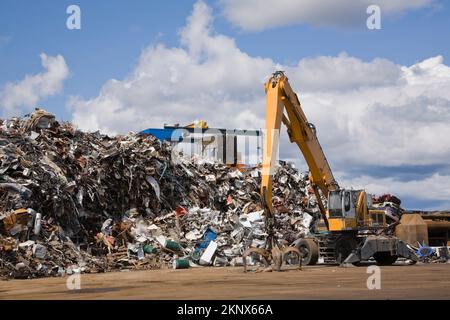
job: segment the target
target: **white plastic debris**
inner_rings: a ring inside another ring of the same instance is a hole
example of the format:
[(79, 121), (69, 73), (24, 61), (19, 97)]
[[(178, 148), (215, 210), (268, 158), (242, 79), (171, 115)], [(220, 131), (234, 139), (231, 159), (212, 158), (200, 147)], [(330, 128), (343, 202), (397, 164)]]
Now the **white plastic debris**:
[(259, 211), (253, 212), (247, 214), (247, 220), (251, 222), (262, 221), (262, 213), (265, 211), (263, 210)]
[(35, 218), (33, 232), (35, 235), (39, 235), (41, 230), (41, 222), (42, 214), (38, 212), (37, 212), (35, 216)]
[(216, 242), (215, 241), (211, 241), (208, 246), (205, 250), (200, 259), (200, 264), (203, 265), (207, 265), (211, 264), (212, 259), (216, 251), (218, 246)]
[(23, 242), (18, 245), (20, 249), (21, 248), (25, 248), (25, 249), (34, 245), (35, 243), (36, 242), (32, 240), (28, 240), (28, 241)]
[(310, 215), (306, 213), (304, 213), (302, 218), (303, 218), (301, 222), (301, 225), (305, 228), (309, 228), (313, 219), (314, 218)]

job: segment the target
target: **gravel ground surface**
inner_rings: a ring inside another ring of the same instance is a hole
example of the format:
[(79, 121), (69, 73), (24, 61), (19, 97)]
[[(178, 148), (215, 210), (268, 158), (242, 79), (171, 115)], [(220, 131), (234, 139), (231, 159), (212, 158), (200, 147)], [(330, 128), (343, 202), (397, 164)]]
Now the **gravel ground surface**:
[[(202, 268), (179, 270), (168, 269), (164, 270), (137, 271), (96, 274), (82, 274), (80, 278), (80, 290), (67, 290), (67, 277), (26, 280), (0, 280), (0, 299), (450, 299), (450, 264), (417, 264), (412, 266), (398, 265), (381, 267), (381, 290), (368, 290), (367, 285), (368, 273), (365, 267), (309, 266), (299, 270), (287, 270), (280, 272), (243, 273), (242, 268)], [(77, 283), (71, 281), (72, 287)]]

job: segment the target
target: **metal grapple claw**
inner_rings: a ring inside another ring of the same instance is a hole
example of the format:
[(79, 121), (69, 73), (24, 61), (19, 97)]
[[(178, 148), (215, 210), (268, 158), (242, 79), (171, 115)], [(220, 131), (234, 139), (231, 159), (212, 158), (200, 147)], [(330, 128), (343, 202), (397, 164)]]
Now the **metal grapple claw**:
[[(263, 258), (265, 265), (272, 271), (281, 271), (282, 264), (285, 259), (286, 254), (293, 253), (298, 256), (299, 265), (299, 269), (301, 269), (302, 257), (301, 253), (297, 248), (293, 247), (288, 247), (280, 249), (278, 246), (273, 246), (271, 250), (263, 248), (249, 248), (243, 252), (243, 260), (244, 272), (247, 272), (247, 258), (250, 254), (255, 253), (259, 255)], [(269, 270), (266, 268), (267, 272)]]
[(257, 253), (258, 255), (262, 256), (266, 265), (266, 266), (270, 266), (271, 260), (271, 253), (267, 249), (261, 248), (249, 248), (245, 250), (243, 254), (243, 260), (244, 272), (247, 272), (247, 256), (248, 256), (253, 253)]

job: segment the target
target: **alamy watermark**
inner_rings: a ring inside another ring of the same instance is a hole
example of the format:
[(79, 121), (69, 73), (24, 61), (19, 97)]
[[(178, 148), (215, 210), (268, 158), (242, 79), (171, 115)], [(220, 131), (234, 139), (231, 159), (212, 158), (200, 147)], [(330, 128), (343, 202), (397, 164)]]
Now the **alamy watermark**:
[[(213, 158), (218, 159), (227, 165), (232, 165), (238, 163), (235, 161), (241, 161), (241, 163), (258, 165), (262, 162), (262, 158), (271, 160), (262, 166), (262, 175), (273, 175), (275, 172), (275, 167), (279, 160), (279, 147), (280, 129), (264, 130), (236, 130), (208, 129), (194, 128), (192, 131), (185, 128), (178, 128), (172, 132), (170, 141), (178, 146), (184, 145), (186, 148), (172, 148), (171, 161), (176, 164), (179, 164), (184, 156), (201, 154), (206, 150), (214, 150), (214, 154)], [(237, 135), (243, 140), (234, 139)]]
[(368, 289), (371, 290), (380, 290), (381, 288), (381, 268), (375, 265), (372, 265), (367, 268), (366, 273), (371, 275), (367, 278), (366, 284)]
[(69, 5), (66, 10), (66, 13), (69, 14), (66, 21), (66, 25), (67, 29), (72, 30), (80, 30), (81, 28), (81, 10), (79, 6), (77, 5)]
[(381, 8), (377, 5), (370, 5), (369, 7), (368, 5), (366, 12), (369, 16), (366, 21), (366, 25), (369, 30), (373, 30), (377, 29), (377, 30), (381, 29)]
[(66, 286), (68, 290), (80, 290), (81, 288), (81, 273), (79, 272), (75, 272), (67, 277), (66, 282)]

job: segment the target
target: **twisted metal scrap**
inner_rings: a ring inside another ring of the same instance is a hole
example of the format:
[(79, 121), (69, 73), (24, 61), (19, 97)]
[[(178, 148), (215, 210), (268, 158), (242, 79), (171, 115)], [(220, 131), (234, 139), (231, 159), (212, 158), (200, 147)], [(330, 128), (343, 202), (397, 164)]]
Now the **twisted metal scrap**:
[(25, 131), (28, 131), (33, 130), (38, 126), (41, 119), (47, 119), (48, 123), (51, 124), (55, 121), (55, 115), (42, 109), (38, 108), (36, 108), (36, 110), (30, 114), (29, 113), (30, 118), (27, 122), (25, 127)]

